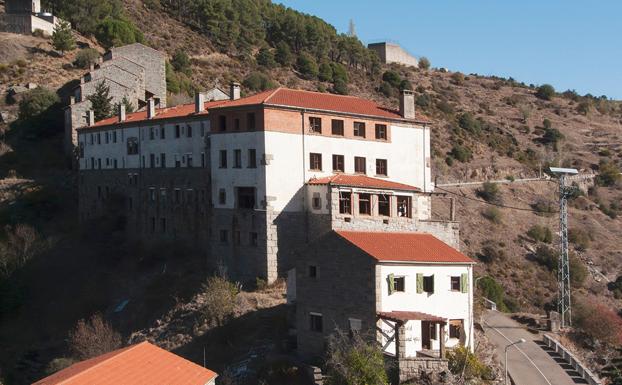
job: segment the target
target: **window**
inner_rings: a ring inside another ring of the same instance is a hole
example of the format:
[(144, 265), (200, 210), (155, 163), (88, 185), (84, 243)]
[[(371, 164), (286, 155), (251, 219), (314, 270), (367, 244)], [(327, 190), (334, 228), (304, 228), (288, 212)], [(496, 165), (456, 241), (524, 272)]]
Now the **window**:
[(160, 166), (161, 168), (165, 168), (166, 166), (166, 155), (165, 153), (161, 153), (160, 156)]
[(206, 162), (205, 153), (203, 152), (201, 152), (201, 167), (204, 168), (206, 167)]
[(254, 149), (249, 149), (248, 152), (248, 168), (255, 168), (257, 167), (256, 150)]
[(462, 324), (462, 320), (449, 320), (449, 338), (453, 338), (460, 339), (461, 337), (461, 333), (463, 328)]
[(101, 169), (102, 167), (102, 165), (101, 158), (98, 158), (98, 169)]
[(226, 117), (227, 116), (222, 115), (220, 116), (219, 117), (219, 130), (222, 131), (226, 131), (227, 122)]
[(225, 205), (226, 203), (226, 190), (224, 189), (219, 189), (219, 198), (218, 200), (220, 205)]
[(180, 138), (181, 134), (181, 129), (179, 125), (175, 125), (175, 138)]
[(332, 135), (344, 136), (344, 120), (332, 119), (331, 122), (331, 131)]
[(333, 164), (333, 171), (336, 172), (343, 172), (345, 171), (344, 160), (344, 156), (342, 155), (334, 155), (332, 156)]
[(450, 277), (450, 287), (451, 291), (460, 291), (461, 289), (461, 287), (460, 276), (454, 276)]
[(234, 163), (233, 168), (240, 168), (242, 167), (241, 150), (237, 149), (235, 150), (234, 151)]
[(371, 195), (369, 194), (359, 194), (359, 214), (364, 215), (371, 215)]
[(248, 130), (255, 130), (256, 128), (256, 124), (255, 113), (248, 113), (247, 116), (247, 120)]
[(113, 160), (113, 165), (114, 169), (117, 169), (118, 167), (118, 163), (116, 158), (114, 159)]
[(160, 126), (160, 139), (165, 139), (165, 126), (161, 125), (163, 126)]
[(322, 332), (323, 330), (323, 323), (322, 314), (316, 313), (310, 313), (309, 317), (310, 321), (310, 330), (313, 331), (318, 332)]
[(255, 187), (237, 187), (237, 200), (238, 208), (247, 209), (255, 209)]
[(90, 134), (90, 145), (93, 145), (94, 143), (94, 138), (93, 134)]
[(321, 208), (321, 198), (319, 195), (319, 193), (314, 193), (314, 195), (312, 199), (312, 205), (313, 209), (318, 210), (322, 209)]
[(154, 127), (150, 127), (149, 130), (149, 138), (150, 140), (154, 140), (155, 138), (155, 129)]
[(175, 168), (180, 168), (181, 166), (181, 162), (179, 156), (179, 154), (175, 154), (174, 156), (175, 164)]
[(84, 158), (84, 142), (80, 142), (79, 145), (79, 158)]
[(100, 145), (101, 143), (101, 133), (97, 133), (97, 144)]
[(254, 246), (258, 246), (258, 233), (256, 232), (250, 232), (249, 235), (250, 245)]
[(186, 134), (187, 137), (190, 138), (192, 137), (192, 127), (191, 125), (187, 125)]
[(360, 319), (350, 318), (348, 319), (349, 327), (349, 331), (351, 335), (357, 334), (361, 332), (362, 327), (362, 323)]
[(186, 153), (186, 166), (190, 168), (194, 167), (193, 166), (193, 155), (192, 153), (188, 153), (187, 155)]
[(166, 218), (160, 218), (160, 231), (163, 233), (167, 232), (166, 231)]
[(155, 153), (154, 155), (153, 153), (149, 155), (150, 163), (150, 168), (155, 168), (156, 166), (156, 161), (155, 163), (156, 158), (155, 157)]
[(350, 192), (339, 192), (339, 213), (342, 214), (351, 214), (351, 206), (352, 208), (351, 199), (352, 193)]
[(321, 129), (321, 118), (317, 117), (309, 117), (309, 126), (310, 132), (321, 134), (322, 130)]
[(308, 268), (308, 277), (311, 278), (317, 278), (318, 276), (318, 267), (315, 265), (309, 265)]
[(318, 153), (310, 153), (310, 169), (312, 170), (321, 171), (322, 169), (322, 155)]
[(397, 215), (400, 217), (406, 217), (410, 218), (411, 216), (411, 197), (405, 196), (397, 196)]
[(392, 294), (396, 292), (405, 292), (405, 277), (403, 276), (396, 276), (393, 274), (389, 274), (388, 278), (389, 290), (389, 294)]
[(366, 158), (364, 157), (356, 157), (354, 158), (355, 166), (355, 173), (359, 173), (366, 174)]
[(155, 188), (151, 187), (149, 189), (149, 199), (151, 202), (155, 202), (156, 198), (156, 195)]
[(375, 127), (375, 138), (381, 140), (387, 140), (387, 126), (383, 124), (376, 124)]
[(155, 233), (156, 225), (156, 219), (155, 217), (151, 217), (150, 220), (151, 225), (150, 228), (151, 233)]
[(376, 159), (376, 175), (386, 176), (388, 175), (387, 166), (387, 160), (385, 159)]
[(427, 293), (434, 293), (434, 276), (432, 275), (430, 276), (424, 276), (423, 279), (423, 291)]
[(138, 138), (134, 137), (129, 137), (127, 140), (127, 155), (134, 155), (138, 154)]
[(365, 138), (365, 123), (363, 122), (354, 122), (354, 136), (361, 137)]
[(179, 204), (180, 202), (181, 204), (181, 190), (178, 188), (177, 187), (174, 191), (175, 195), (175, 203)]
[(234, 121), (234, 130), (239, 131), (240, 129), (240, 120), (237, 118), (235, 118)]
[(167, 192), (166, 188), (160, 188), (160, 203), (161, 205), (165, 205), (167, 200)]
[(233, 232), (233, 243), (236, 245), (241, 245), (241, 240), (240, 231), (237, 230)]
[(378, 214), (381, 216), (390, 216), (390, 196), (382, 194), (378, 196)]
[(114, 131), (112, 133), (112, 139), (113, 143), (117, 143), (117, 133), (118, 132)]
[(220, 153), (220, 160), (219, 167), (222, 168), (227, 168), (227, 151), (225, 150), (221, 150)]
[(228, 243), (228, 231), (226, 230), (220, 230), (219, 235), (219, 239), (221, 243)]

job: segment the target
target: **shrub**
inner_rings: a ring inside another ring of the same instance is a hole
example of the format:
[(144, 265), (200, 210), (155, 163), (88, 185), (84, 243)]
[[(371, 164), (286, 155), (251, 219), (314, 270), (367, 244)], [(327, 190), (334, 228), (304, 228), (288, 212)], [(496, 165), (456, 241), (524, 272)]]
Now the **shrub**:
[(545, 128), (542, 138), (543, 143), (550, 145), (556, 150), (558, 149), (558, 144), (563, 138), (564, 140), (564, 136), (558, 129), (552, 128)]
[(333, 78), (333, 73), (332, 68), (329, 63), (324, 62), (320, 64), (318, 77), (320, 81), (331, 82), (332, 82)]
[(47, 366), (45, 371), (47, 375), (50, 375), (61, 370), (66, 368), (70, 366), (75, 362), (73, 359), (64, 357), (59, 357), (61, 358), (56, 358), (51, 361), (50, 362)]
[(220, 326), (224, 325), (233, 314), (235, 306), (235, 302), (239, 289), (238, 285), (228, 281), (224, 278), (215, 276), (207, 279), (206, 283), (202, 287), (203, 304), (202, 312), (206, 321), (213, 325)]
[(493, 373), (491, 368), (480, 362), (476, 355), (470, 351), (468, 347), (463, 346), (459, 346), (447, 352), (448, 365), (450, 372), (455, 375), (460, 377), (467, 382), (477, 379), (490, 379)]
[(553, 86), (549, 84), (544, 84), (537, 88), (535, 96), (541, 99), (546, 100), (551, 100), (555, 95), (555, 90)]
[(342, 95), (347, 95), (348, 93), (348, 87), (346, 83), (342, 80), (338, 79), (334, 82), (332, 90), (333, 92), (334, 93)]
[(262, 66), (269, 68), (272, 68), (276, 66), (276, 63), (274, 55), (270, 49), (265, 47), (264, 47), (259, 50), (259, 51), (256, 57), (257, 63)]
[(459, 127), (474, 134), (478, 134), (481, 130), (482, 126), (480, 121), (474, 118), (473, 114), (467, 112), (460, 115), (457, 120)]
[(409, 80), (405, 79), (400, 82), (399, 88), (401, 91), (404, 90), (412, 90), (413, 88), (413, 87)]
[(460, 72), (454, 72), (451, 76), (452, 82), (457, 85), (461, 85), (464, 83), (465, 79), (464, 75)]
[(607, 286), (609, 290), (613, 292), (615, 298), (620, 299), (622, 298), (622, 275), (619, 275), (615, 281), (611, 282)]
[(457, 160), (464, 163), (469, 162), (472, 158), (473, 157), (472, 152), (470, 148), (464, 145), (455, 144), (452, 148), (450, 155)]
[(314, 58), (310, 55), (304, 52), (298, 56), (296, 63), (296, 67), (298, 71), (302, 74), (303, 78), (311, 80), (317, 78), (319, 72), (319, 68)]
[(382, 83), (379, 89), (379, 90), (384, 96), (388, 97), (392, 97), (394, 94), (394, 88), (386, 81)]
[(247, 88), (254, 91), (262, 91), (268, 89), (274, 88), (275, 84), (266, 74), (259, 72), (251, 72), (243, 81), (243, 85)]
[(602, 161), (599, 165), (599, 173), (596, 179), (597, 185), (602, 186), (614, 186), (622, 180), (621, 170), (616, 164), (612, 162)]
[(477, 255), (480, 260), (485, 263), (489, 263), (498, 262), (505, 259), (505, 254), (504, 250), (495, 246), (493, 242), (487, 242), (483, 247), (480, 253)]
[(532, 208), (539, 214), (544, 214), (542, 215), (548, 216), (554, 213), (556, 209), (555, 210), (556, 205), (554, 203), (547, 201), (543, 200), (538, 200), (534, 205), (533, 203)]
[(575, 327), (579, 329), (594, 341), (598, 341), (607, 345), (612, 346), (622, 344), (622, 319), (613, 311), (602, 304), (598, 303), (592, 303), (585, 301), (575, 301), (573, 308), (573, 319)]
[(385, 385), (389, 383), (384, 364), (384, 357), (378, 345), (372, 339), (368, 341), (358, 334), (350, 336), (340, 330), (336, 330), (330, 337), (328, 343), (326, 365), (328, 369), (328, 379), (327, 383), (330, 385), (357, 385), (364, 384)]
[(588, 271), (586, 267), (583, 263), (578, 257), (571, 255), (569, 262), (569, 269), (571, 285), (576, 288), (582, 287), (588, 275)]
[(488, 299), (496, 303), (499, 309), (503, 310), (507, 310), (505, 303), (505, 297), (504, 288), (490, 276), (486, 276), (478, 281), (478, 286), (481, 291), (483, 296)]
[(172, 58), (171, 63), (175, 71), (183, 73), (190, 77), (191, 74), (191, 62), (190, 58), (186, 52), (180, 49), (178, 49), (174, 54)]
[(556, 251), (552, 248), (544, 245), (540, 245), (537, 249), (535, 255), (536, 262), (537, 262), (541, 265), (545, 266), (550, 271), (554, 271), (557, 269), (558, 259), (558, 255)]
[(16, 270), (22, 267), (31, 259), (40, 252), (44, 251), (46, 247), (46, 243), (34, 228), (25, 224), (18, 224), (13, 227), (9, 226), (5, 226), (5, 243), (0, 244), (0, 278), (10, 276)]
[(91, 64), (95, 64), (100, 56), (99, 52), (93, 48), (86, 48), (81, 50), (77, 53), (74, 61), (74, 65), (79, 68), (85, 69), (88, 68)]
[(575, 245), (576, 250), (584, 251), (588, 248), (591, 240), (589, 234), (585, 231), (581, 229), (577, 228), (571, 228), (568, 232), (568, 240)]
[(400, 76), (394, 71), (389, 70), (384, 73), (382, 77), (382, 80), (390, 84), (393, 88), (398, 88), (401, 83), (402, 80)]
[(289, 45), (285, 41), (281, 41), (276, 45), (276, 49), (275, 58), (276, 62), (284, 66), (288, 66), (292, 64), (293, 58)]
[(431, 64), (429, 60), (425, 57), (421, 57), (419, 60), (418, 65), (419, 68), (424, 70), (428, 70), (430, 68)]
[(18, 116), (20, 120), (29, 120), (40, 116), (50, 109), (53, 105), (58, 104), (60, 100), (56, 93), (45, 88), (39, 88), (29, 91), (24, 95), (19, 104), (19, 109)]
[(445, 100), (441, 100), (436, 103), (436, 107), (442, 112), (446, 114), (453, 114), (454, 110), (451, 104), (449, 103)]
[(32, 35), (35, 37), (42, 38), (46, 38), (46, 32), (43, 30), (38, 28), (34, 28), (36, 29), (32, 32)]
[(586, 115), (590, 112), (591, 108), (592, 107), (591, 102), (586, 100), (579, 103), (576, 108), (577, 113), (581, 114), (582, 115)]
[(415, 98), (415, 103), (417, 106), (424, 107), (428, 107), (432, 104), (432, 99), (428, 94), (424, 93), (419, 95), (418, 95), (416, 99)]
[(71, 26), (67, 21), (62, 20), (55, 26), (52, 38), (52, 42), (54, 49), (60, 51), (63, 56), (65, 52), (74, 50), (76, 45), (75, 40), (73, 36)]
[(539, 242), (550, 243), (552, 242), (552, 233), (549, 227), (538, 225), (534, 225), (527, 231), (527, 235), (534, 240)]
[(500, 192), (498, 185), (494, 183), (490, 182), (484, 182), (481, 188), (477, 190), (477, 195), (488, 202), (492, 202), (497, 203), (501, 201)]
[(332, 71), (333, 76), (332, 74), (333, 81), (342, 80), (346, 83), (348, 83), (349, 79), (347, 70), (344, 65), (335, 62), (331, 62), (330, 64)]
[(141, 43), (145, 41), (141, 31), (130, 21), (109, 17), (99, 23), (95, 36), (102, 46), (108, 49), (114, 46), (120, 46), (135, 43)]
[(118, 349), (121, 345), (121, 335), (113, 329), (110, 324), (104, 321), (100, 314), (94, 314), (87, 322), (83, 319), (79, 320), (75, 328), (69, 334), (69, 347), (75, 359), (80, 360), (84, 360)]
[(502, 214), (500, 210), (496, 207), (487, 207), (482, 213), (483, 216), (487, 219), (493, 223), (497, 224), (501, 224), (502, 222)]

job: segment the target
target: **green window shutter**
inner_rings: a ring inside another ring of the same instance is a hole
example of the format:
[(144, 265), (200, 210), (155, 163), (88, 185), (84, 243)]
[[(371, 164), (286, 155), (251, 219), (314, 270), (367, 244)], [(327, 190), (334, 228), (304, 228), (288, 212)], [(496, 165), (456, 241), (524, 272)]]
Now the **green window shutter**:
[(423, 293), (423, 274), (417, 273), (416, 276), (416, 292), (419, 294)]
[(393, 294), (395, 290), (395, 286), (394, 273), (393, 275), (392, 273), (388, 275), (388, 281), (389, 295)]
[(468, 291), (469, 282), (468, 281), (468, 275), (467, 273), (463, 273), (462, 275), (461, 273), (461, 278), (460, 282), (461, 286), (461, 292), (463, 293), (467, 293)]

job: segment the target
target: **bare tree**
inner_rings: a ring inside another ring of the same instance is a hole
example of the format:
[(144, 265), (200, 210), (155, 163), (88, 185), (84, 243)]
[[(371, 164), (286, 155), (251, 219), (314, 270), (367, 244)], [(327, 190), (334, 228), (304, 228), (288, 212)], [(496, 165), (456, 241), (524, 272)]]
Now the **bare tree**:
[(31, 226), (24, 224), (19, 224), (13, 227), (9, 226), (5, 226), (6, 238), (6, 244), (0, 244), (0, 275), (7, 276), (17, 269), (23, 266), (34, 256), (44, 250), (49, 243), (42, 239), (38, 232)]
[(75, 358), (79, 360), (84, 360), (90, 358), (118, 349), (122, 344), (121, 339), (121, 335), (113, 329), (111, 325), (106, 322), (100, 314), (94, 314), (87, 322), (83, 319), (79, 320), (74, 329), (69, 334), (69, 346)]
[(203, 314), (205, 318), (209, 323), (221, 326), (225, 324), (228, 319), (232, 316), (234, 312), (236, 296), (239, 292), (239, 286), (229, 281), (222, 277), (215, 276), (208, 278), (203, 287)]

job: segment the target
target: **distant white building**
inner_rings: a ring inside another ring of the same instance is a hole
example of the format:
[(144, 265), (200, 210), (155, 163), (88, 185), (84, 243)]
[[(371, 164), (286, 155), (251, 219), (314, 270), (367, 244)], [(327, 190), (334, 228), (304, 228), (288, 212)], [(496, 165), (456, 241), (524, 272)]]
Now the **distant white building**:
[(368, 44), (368, 48), (376, 52), (382, 63), (387, 64), (396, 63), (416, 67), (418, 66), (418, 60), (399, 45), (395, 43), (385, 42), (381, 42), (375, 43)]
[(38, 30), (49, 36), (53, 34), (54, 28), (59, 24), (60, 19), (47, 12), (42, 11), (40, 0), (5, 0), (5, 14), (0, 15), (0, 30), (7, 32), (22, 34), (31, 34)]

